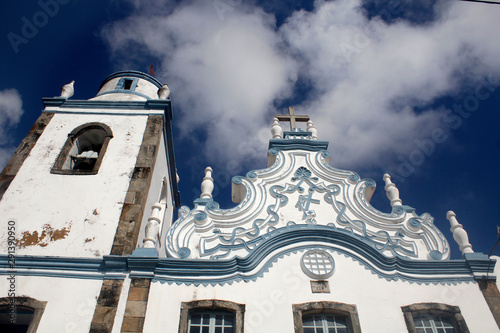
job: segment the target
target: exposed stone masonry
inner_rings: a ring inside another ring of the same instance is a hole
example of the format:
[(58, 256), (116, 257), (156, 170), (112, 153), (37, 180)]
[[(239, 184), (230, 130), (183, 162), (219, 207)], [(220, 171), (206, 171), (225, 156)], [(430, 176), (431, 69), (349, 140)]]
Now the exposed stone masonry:
[(30, 130), (29, 132), (19, 145), (15, 152), (7, 163), (0, 176), (0, 199), (1, 199), (24, 162), (24, 161), (28, 156), (39, 138), (54, 115), (54, 113), (42, 113)]
[(119, 223), (111, 251), (111, 255), (130, 255), (136, 247), (140, 230), (140, 225), (144, 213), (147, 197), (156, 160), (155, 158), (162, 138), (163, 121), (162, 116), (149, 115), (148, 121), (140, 150), (125, 199)]
[(101, 289), (97, 304), (91, 324), (90, 333), (104, 333), (111, 332), (113, 325), (121, 292), (123, 285), (123, 280), (104, 280)]
[(131, 283), (121, 330), (122, 333), (132, 333), (143, 332), (143, 328), (145, 319), (148, 300), (151, 281), (151, 279), (141, 278), (133, 278)]

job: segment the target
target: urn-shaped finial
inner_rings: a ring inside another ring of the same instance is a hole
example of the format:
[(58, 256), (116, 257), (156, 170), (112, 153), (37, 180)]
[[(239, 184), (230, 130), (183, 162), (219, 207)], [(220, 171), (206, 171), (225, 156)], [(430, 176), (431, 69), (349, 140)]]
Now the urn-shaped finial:
[(211, 176), (213, 171), (211, 167), (207, 166), (205, 170), (205, 176), (201, 184), (201, 190), (202, 194), (201, 194), (200, 198), (212, 198), (212, 193), (214, 188), (214, 184), (213, 179)]
[(311, 137), (312, 137), (313, 140), (318, 140), (318, 134), (317, 130), (314, 126), (313, 122), (310, 120), (308, 121), (307, 122), (307, 126), (306, 131), (308, 131), (312, 133)]
[(459, 248), (463, 255), (467, 253), (474, 253), (470, 244), (467, 232), (464, 230), (462, 225), (457, 222), (456, 215), (453, 211), (448, 211), (446, 216), (449, 221), (451, 226), (450, 230), (453, 234), (455, 240), (459, 246)]
[(278, 118), (274, 118), (271, 130), (272, 136), (272, 138), (282, 138), (283, 132), (283, 130), (279, 122)]
[(386, 185), (385, 186), (386, 194), (388, 198), (390, 201), (391, 206), (393, 207), (396, 205), (402, 205), (402, 201), (399, 196), (399, 191), (395, 184), (391, 181), (391, 177), (388, 173), (384, 174), (383, 179)]

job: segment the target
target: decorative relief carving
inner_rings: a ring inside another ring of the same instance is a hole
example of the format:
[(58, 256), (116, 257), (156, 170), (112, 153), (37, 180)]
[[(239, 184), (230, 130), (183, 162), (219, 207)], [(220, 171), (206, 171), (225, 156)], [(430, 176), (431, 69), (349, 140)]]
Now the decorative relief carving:
[[(417, 215), (412, 207), (396, 205), (391, 213), (383, 213), (371, 206), (367, 199), (367, 192), (370, 188), (370, 197), (376, 184), (372, 179), (360, 179), (356, 173), (333, 168), (325, 162), (330, 155), (327, 151), (312, 152), (299, 150), (281, 151), (275, 149), (276, 159), (275, 164), (266, 169), (250, 171), (246, 177), (237, 176), (233, 178), (233, 183), (246, 191), (240, 205), (230, 209), (219, 209), (217, 202), (210, 202), (203, 206), (197, 206), (192, 210), (183, 208), (178, 219), (168, 231), (166, 241), (167, 255), (171, 257), (200, 259), (246, 258), (263, 243), (275, 237), (282, 239), (289, 233), (321, 226), (348, 233), (371, 246), (388, 258), (399, 256), (422, 260), (449, 259), (448, 243), (440, 231), (434, 226), (432, 217), (427, 214)], [(187, 248), (191, 251), (186, 258)]]
[(330, 293), (330, 290), (329, 283), (330, 282), (321, 280), (319, 281), (310, 281), (312, 294), (313, 293)]

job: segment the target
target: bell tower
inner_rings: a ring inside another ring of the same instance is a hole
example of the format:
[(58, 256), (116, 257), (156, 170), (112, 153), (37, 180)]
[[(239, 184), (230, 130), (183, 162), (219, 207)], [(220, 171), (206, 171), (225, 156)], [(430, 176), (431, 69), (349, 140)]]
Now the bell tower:
[[(150, 75), (135, 71), (123, 71), (112, 74), (104, 80), (96, 96), (88, 100), (73, 100), (73, 82), (63, 87), (60, 97), (43, 98), (45, 109), (29, 133), (19, 146), (0, 176), (0, 216), (15, 222), (19, 255), (67, 256), (72, 257), (100, 257), (108, 255), (130, 255), (137, 246), (143, 247), (144, 232), (153, 208), (156, 217), (154, 234), (149, 233), (149, 247), (160, 249), (158, 239), (162, 231), (169, 227), (174, 208), (180, 204), (171, 131), (172, 111), (169, 88)], [(1, 242), (7, 242), (4, 234)]]

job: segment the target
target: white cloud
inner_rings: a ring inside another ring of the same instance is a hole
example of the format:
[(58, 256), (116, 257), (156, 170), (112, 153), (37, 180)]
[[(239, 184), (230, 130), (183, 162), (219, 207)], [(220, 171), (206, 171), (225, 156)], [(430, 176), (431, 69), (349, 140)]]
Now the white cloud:
[(324, 132), (336, 149), (336, 161), (345, 166), (382, 165), (387, 162), (385, 156), (408, 153), (414, 146), (414, 138), (430, 137), (432, 131), (443, 126), (440, 122), (442, 113), (436, 109), (417, 114), (413, 108), (429, 106), (439, 97), (456, 92), (465, 81), (493, 73), (498, 77), (500, 65), (497, 55), (500, 42), (488, 36), (492, 26), (496, 25), (497, 16), (485, 7), (455, 3), (437, 8), (438, 19), (429, 25), (418, 26), (402, 21), (389, 25), (376, 18), (370, 21), (361, 15), (359, 9), (360, 1), (337, 1), (333, 2), (321, 2), (313, 13), (296, 12), (282, 30), (294, 53), (301, 55), (303, 75), (313, 82), (320, 93), (319, 97), (305, 105), (308, 111), (318, 122), (317, 126), (324, 139)]
[[(285, 97), (290, 97), (298, 78), (310, 84), (311, 92), (296, 109), (298, 113), (311, 115), (322, 139), (331, 141), (336, 164), (355, 169), (365, 165), (380, 166), (398, 162), (387, 157), (408, 154), (416, 138), (429, 137), (432, 130), (441, 126), (442, 111), (429, 108), (437, 98), (459, 92), (466, 83), (487, 75), (500, 76), (500, 40), (491, 33), (498, 24), (498, 6), (478, 6), (456, 1), (439, 3), (435, 10), (435, 21), (417, 25), (401, 20), (389, 25), (376, 16), (370, 21), (362, 13), (360, 0), (339, 0), (334, 2), (316, 1), (314, 12), (296, 11), (281, 28), (276, 28), (274, 17), (257, 7), (234, 2), (213, 2), (191, 1), (155, 15), (149, 5), (147, 11), (138, 10), (133, 16), (108, 26), (103, 33), (115, 54), (134, 62), (130, 45), (141, 45), (142, 51), (161, 60), (160, 78), (165, 78), (171, 87), (175, 110), (182, 110), (175, 120), (187, 138), (195, 132), (206, 136), (200, 148), (210, 160), (223, 165), (233, 160), (241, 161), (246, 157), (264, 158), (265, 145), (259, 142), (259, 151), (245, 141), (258, 142), (264, 127), (268, 131), (275, 110), (274, 105)], [(227, 4), (217, 9), (216, 4)], [(417, 112), (415, 108), (425, 109)]]
[(3, 142), (0, 145), (0, 169), (2, 169), (15, 149), (9, 140), (9, 133), (18, 123), (23, 113), (21, 97), (16, 89), (7, 89), (0, 91), (0, 142)]

